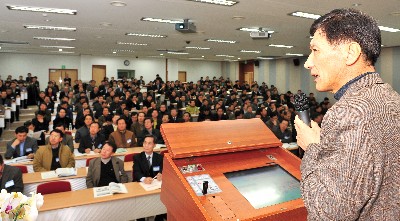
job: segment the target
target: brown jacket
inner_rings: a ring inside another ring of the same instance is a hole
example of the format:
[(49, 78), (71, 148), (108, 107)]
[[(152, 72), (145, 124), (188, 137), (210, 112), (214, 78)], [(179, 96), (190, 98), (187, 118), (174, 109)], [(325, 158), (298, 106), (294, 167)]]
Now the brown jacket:
[[(109, 141), (114, 142), (117, 146), (119, 148), (124, 148), (133, 147), (137, 146), (136, 138), (134, 133), (128, 130), (124, 130), (126, 131), (122, 134), (120, 131), (115, 131), (111, 133), (109, 137)], [(125, 139), (124, 140), (122, 135), (124, 135)]]
[(400, 96), (389, 85), (384, 83), (377, 73), (367, 75), (350, 85), (343, 95), (328, 111), (324, 117), (321, 128), (320, 143), (314, 143), (309, 145), (303, 157), (301, 166), (302, 180), (301, 184), (303, 199), (308, 212), (308, 220), (329, 220), (390, 221), (398, 220), (400, 216), (400, 173), (400, 155)]
[[(88, 189), (89, 188), (98, 187), (98, 184), (100, 180), (101, 174), (101, 166), (102, 162), (101, 161), (101, 156), (90, 161), (89, 165), (88, 172), (86, 179), (86, 184)], [(128, 177), (124, 169), (124, 162), (118, 158), (113, 156), (111, 159), (113, 167), (114, 172), (117, 180), (120, 183), (127, 183), (128, 181)]]
[[(33, 168), (35, 172), (50, 171), (51, 167), (52, 159), (52, 152), (51, 145), (48, 145), (40, 147), (39, 148), (36, 152), (33, 162)], [(65, 145), (61, 145), (60, 147), (59, 154), (59, 158), (61, 167), (66, 168), (71, 167), (75, 167), (75, 161), (74, 156), (69, 147)]]

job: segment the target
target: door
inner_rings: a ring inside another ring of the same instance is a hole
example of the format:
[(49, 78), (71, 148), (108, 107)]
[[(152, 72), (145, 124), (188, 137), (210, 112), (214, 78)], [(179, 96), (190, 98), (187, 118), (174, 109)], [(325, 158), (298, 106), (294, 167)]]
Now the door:
[(96, 81), (96, 84), (97, 86), (101, 84), (101, 82), (106, 76), (106, 65), (92, 65), (92, 79)]
[(178, 81), (182, 82), (186, 82), (186, 71), (179, 71), (178, 74)]
[(254, 72), (244, 72), (244, 81), (248, 83), (247, 84), (251, 85), (254, 80)]
[[(70, 79), (71, 77), (71, 86), (73, 86), (76, 79), (77, 81), (78, 77), (78, 70), (76, 69), (49, 69), (49, 81), (54, 80), (60, 87), (60, 80), (63, 80), (67, 75)], [(47, 81), (46, 84), (47, 86)], [(62, 88), (61, 86), (60, 88)]]

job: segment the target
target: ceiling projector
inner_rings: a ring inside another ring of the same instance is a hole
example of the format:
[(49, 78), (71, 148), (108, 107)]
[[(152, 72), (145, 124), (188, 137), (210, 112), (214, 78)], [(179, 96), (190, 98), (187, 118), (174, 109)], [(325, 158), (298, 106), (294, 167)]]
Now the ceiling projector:
[(183, 33), (196, 33), (196, 25), (195, 27), (194, 23), (191, 22), (190, 23), (188, 19), (184, 19), (184, 22), (182, 23), (176, 23), (175, 26), (175, 30)]

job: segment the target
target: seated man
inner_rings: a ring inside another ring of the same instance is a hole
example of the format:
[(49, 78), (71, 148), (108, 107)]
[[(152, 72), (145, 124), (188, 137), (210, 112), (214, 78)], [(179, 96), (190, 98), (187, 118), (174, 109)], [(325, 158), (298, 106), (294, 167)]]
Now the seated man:
[(290, 130), (288, 128), (288, 124), (289, 124), (288, 120), (284, 119), (283, 118), (281, 122), (280, 122), (278, 127), (273, 127), (272, 131), (278, 139), (280, 139), (282, 143), (290, 143), (292, 140), (292, 134)]
[(24, 187), (21, 170), (19, 168), (7, 165), (4, 164), (3, 158), (0, 154), (0, 170), (2, 173), (2, 175), (0, 179), (0, 189), (6, 189), (8, 193), (9, 192), (23, 192)]
[(86, 115), (84, 119), (84, 126), (83, 126), (76, 131), (75, 138), (75, 142), (78, 143), (79, 143), (81, 138), (89, 134), (89, 128), (91, 124), (93, 121), (93, 117), (90, 115)]
[[(163, 156), (157, 153), (153, 152), (153, 150), (157, 141), (155, 137), (151, 135), (146, 135), (143, 144), (143, 152), (134, 156), (134, 163), (133, 167), (134, 175), (133, 180), (138, 182), (142, 182), (146, 184), (151, 184), (153, 181), (153, 179), (158, 179), (156, 180), (162, 181)], [(162, 221), (165, 215), (158, 215), (155, 217), (155, 221)], [(142, 218), (143, 219), (136, 219), (139, 221), (143, 221), (146, 219)]]
[(136, 140), (135, 134), (132, 132), (128, 130), (126, 130), (126, 124), (125, 119), (121, 118), (117, 120), (117, 131), (112, 132), (109, 137), (109, 141), (110, 141), (116, 144), (118, 148), (122, 148), (135, 147), (137, 143)]
[(90, 126), (89, 130), (89, 134), (81, 138), (78, 151), (81, 153), (90, 153), (90, 151), (92, 151), (96, 153), (100, 152), (105, 142), (105, 138), (103, 134), (99, 133), (100, 129), (100, 127), (98, 123), (97, 122), (93, 122)]
[(28, 128), (23, 126), (21, 126), (15, 129), (15, 138), (7, 143), (7, 149), (5, 154), (5, 158), (8, 159), (26, 156), (30, 159), (34, 158), (34, 153), (36, 152), (38, 148), (37, 141), (34, 139), (27, 136), (28, 132)]
[(33, 167), (35, 172), (40, 172), (54, 170), (60, 168), (75, 167), (75, 161), (74, 156), (69, 147), (65, 145), (62, 145), (63, 133), (59, 129), (54, 129), (50, 134), (50, 138), (49, 145), (47, 145), (38, 149), (35, 155), (33, 163)]
[(101, 157), (91, 160), (89, 166), (86, 181), (87, 188), (99, 187), (104, 186), (108, 186), (110, 182), (121, 183), (128, 183), (128, 177), (124, 169), (124, 162), (118, 158), (113, 156), (117, 148), (116, 143), (106, 142), (102, 148), (100, 153)]
[(153, 123), (154, 125), (154, 123), (152, 118), (145, 118), (144, 123), (145, 128), (141, 132), (139, 137), (137, 137), (138, 141), (138, 146), (142, 146), (145, 138), (147, 135), (151, 135), (155, 137), (157, 141), (158, 144), (164, 144), (164, 142), (161, 134), (159, 130), (158, 129), (154, 129)]
[[(68, 146), (73, 154), (74, 152), (74, 148), (73, 139), (72, 135), (68, 134), (65, 133), (65, 125), (61, 122), (57, 125), (55, 125), (55, 129), (57, 129), (63, 132), (63, 137), (62, 144)], [(47, 145), (49, 144), (50, 138), (51, 137), (47, 137), (45, 143)]]
[(187, 107), (186, 108), (186, 112), (190, 113), (191, 115), (195, 114), (193, 115), (198, 115), (200, 111), (199, 112), (199, 108), (195, 106), (195, 100), (190, 100), (189, 106)]

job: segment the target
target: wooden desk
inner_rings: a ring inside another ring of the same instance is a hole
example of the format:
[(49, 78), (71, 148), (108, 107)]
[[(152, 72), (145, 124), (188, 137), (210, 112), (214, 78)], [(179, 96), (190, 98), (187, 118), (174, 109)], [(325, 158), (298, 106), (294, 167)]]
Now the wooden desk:
[(124, 194), (115, 194), (111, 196), (102, 197), (98, 198), (94, 198), (92, 189), (88, 189), (66, 192), (44, 195), (44, 204), (39, 211), (39, 215), (37, 220), (44, 221), (84, 220), (86, 221), (111, 220), (116, 220), (120, 221), (125, 220), (131, 220), (166, 213), (166, 209), (160, 199), (160, 194), (161, 190), (149, 191), (145, 191), (137, 182), (125, 183), (128, 193)]
[[(30, 193), (31, 192), (35, 192), (39, 184), (47, 182), (63, 180), (63, 181), (67, 181), (71, 183), (71, 189), (74, 191), (88, 188), (86, 186), (87, 167), (82, 167), (84, 168), (78, 168), (77, 171), (77, 175), (75, 176), (63, 177), (47, 179), (42, 179), (41, 176), (41, 172), (27, 173), (23, 174), (24, 189), (23, 193), (26, 195)], [(132, 180), (132, 172), (133, 162), (125, 162), (124, 165), (124, 169), (126, 172), (128, 176), (128, 181), (131, 182)]]

